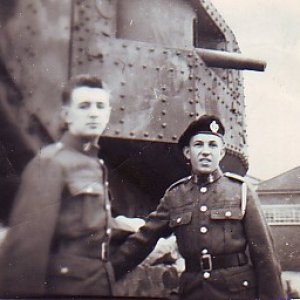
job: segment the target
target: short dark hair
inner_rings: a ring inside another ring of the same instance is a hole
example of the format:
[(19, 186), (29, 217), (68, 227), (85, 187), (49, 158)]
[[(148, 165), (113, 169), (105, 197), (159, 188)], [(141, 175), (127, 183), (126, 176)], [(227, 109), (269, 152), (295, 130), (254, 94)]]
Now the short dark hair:
[(84, 74), (80, 74), (82, 75), (77, 75), (71, 78), (64, 88), (62, 92), (62, 105), (66, 105), (70, 103), (71, 95), (72, 92), (75, 88), (83, 86), (87, 87), (96, 88), (106, 89), (104, 84), (102, 80), (98, 77), (94, 75)]

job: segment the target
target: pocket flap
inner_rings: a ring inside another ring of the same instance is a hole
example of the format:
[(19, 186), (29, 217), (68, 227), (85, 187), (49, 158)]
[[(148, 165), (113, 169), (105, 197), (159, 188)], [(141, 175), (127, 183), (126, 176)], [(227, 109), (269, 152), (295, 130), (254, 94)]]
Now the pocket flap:
[(189, 212), (185, 212), (177, 213), (173, 215), (171, 215), (171, 219), (169, 225), (171, 228), (174, 227), (187, 224), (191, 222), (192, 214), (192, 213), (190, 210)]
[(231, 220), (239, 220), (243, 219), (243, 215), (241, 209), (238, 207), (233, 207), (229, 208), (225, 208), (213, 209), (211, 211), (211, 219), (215, 219), (215, 220), (219, 219), (226, 220), (226, 219)]
[(74, 182), (70, 182), (68, 186), (69, 188), (69, 190), (72, 196), (76, 196), (81, 194), (85, 194), (96, 195), (103, 194), (103, 185), (98, 182), (88, 182), (80, 181), (76, 181)]

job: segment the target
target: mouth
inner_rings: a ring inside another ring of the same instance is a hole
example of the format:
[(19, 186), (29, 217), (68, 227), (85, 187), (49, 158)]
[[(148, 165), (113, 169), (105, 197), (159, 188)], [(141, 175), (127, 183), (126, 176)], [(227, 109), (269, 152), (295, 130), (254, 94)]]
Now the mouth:
[(200, 158), (199, 161), (200, 163), (207, 164), (211, 163), (211, 160), (207, 158)]
[(100, 123), (94, 122), (93, 122), (86, 123), (87, 126), (92, 128), (96, 128), (100, 126)]

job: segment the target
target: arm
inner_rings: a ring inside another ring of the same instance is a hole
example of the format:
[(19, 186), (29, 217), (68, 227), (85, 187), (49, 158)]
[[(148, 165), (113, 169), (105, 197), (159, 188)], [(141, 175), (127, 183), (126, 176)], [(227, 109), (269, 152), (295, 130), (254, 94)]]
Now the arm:
[(258, 287), (259, 298), (262, 300), (285, 299), (281, 281), (281, 271), (279, 262), (276, 255), (270, 230), (267, 224), (261, 209), (259, 200), (255, 192), (248, 190), (247, 205), (246, 212), (244, 220), (244, 224), (249, 247), (250, 256), (255, 270)]
[(1, 248), (0, 257), (0, 291), (1, 295), (23, 295), (25, 294), (38, 295), (43, 292), (50, 247), (56, 223), (59, 208), (62, 189), (62, 171), (60, 166), (52, 160), (38, 156), (32, 160), (26, 168), (22, 176), (21, 184), (16, 197), (10, 220), (8, 234)]
[(165, 198), (163, 198), (160, 203), (156, 211), (152, 212), (148, 217), (145, 225), (141, 227), (138, 232), (130, 236), (127, 240), (119, 249), (111, 259), (112, 264), (115, 272), (116, 278), (119, 278), (142, 262), (147, 256), (154, 248), (159, 238), (168, 236), (172, 233), (169, 227), (169, 212), (166, 203)]

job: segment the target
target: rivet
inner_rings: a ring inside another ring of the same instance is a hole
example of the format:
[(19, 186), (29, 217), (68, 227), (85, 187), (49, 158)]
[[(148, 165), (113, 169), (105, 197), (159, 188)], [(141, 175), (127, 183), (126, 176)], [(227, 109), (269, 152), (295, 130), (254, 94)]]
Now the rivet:
[(124, 111), (125, 109), (124, 105), (123, 107), (122, 105), (120, 108), (121, 111)]
[(167, 124), (168, 123), (162, 123), (161, 127), (162, 126), (164, 128), (166, 128)]
[(165, 50), (164, 49), (163, 54), (168, 54), (168, 52), (169, 51)]
[(175, 134), (173, 137), (172, 135), (172, 140), (177, 140), (177, 136)]
[(162, 139), (163, 138), (163, 134), (158, 134), (158, 138)]
[(192, 92), (193, 90), (193, 88), (188, 88), (188, 91)]
[(154, 52), (155, 49), (154, 48), (150, 48), (149, 50), (150, 52)]
[(144, 134), (144, 137), (148, 137), (149, 135), (148, 131), (147, 133), (146, 131)]
[(169, 71), (172, 72), (174, 71), (174, 68), (170, 68)]
[(188, 57), (192, 57), (194, 55), (192, 53), (188, 53)]
[(145, 69), (148, 67), (145, 65), (142, 66), (144, 70)]
[(136, 50), (140, 50), (141, 49), (138, 45), (136, 48)]
[(130, 132), (130, 136), (134, 136), (134, 132)]
[(121, 132), (119, 130), (115, 130), (115, 134), (119, 135), (118, 134)]
[(180, 56), (178, 55), (181, 55), (181, 53), (182, 52), (178, 51), (177, 50), (176, 55)]
[(131, 67), (134, 65), (130, 63), (129, 62), (128, 66)]
[(192, 104), (195, 102), (191, 99), (190, 101), (189, 99), (189, 103)]
[(166, 110), (162, 110), (162, 115), (166, 115)]
[(187, 65), (191, 68), (193, 68), (193, 65), (191, 64)]
[(191, 117), (195, 116), (194, 115), (194, 113), (192, 112), (188, 115)]
[(125, 95), (120, 95), (120, 98), (125, 98)]
[(126, 84), (123, 80), (121, 83), (122, 87), (123, 86)]
[(119, 62), (115, 61), (114, 63), (116, 66), (119, 65)]
[(124, 124), (124, 120), (123, 119), (119, 121), (120, 124)]
[(193, 75), (190, 75), (189, 78), (191, 81), (193, 79)]
[(160, 69), (160, 67), (156, 67), (156, 70), (159, 71)]
[(127, 48), (127, 45), (125, 44), (122, 45), (123, 48)]
[(166, 89), (166, 87), (161, 87), (161, 88), (164, 92)]

